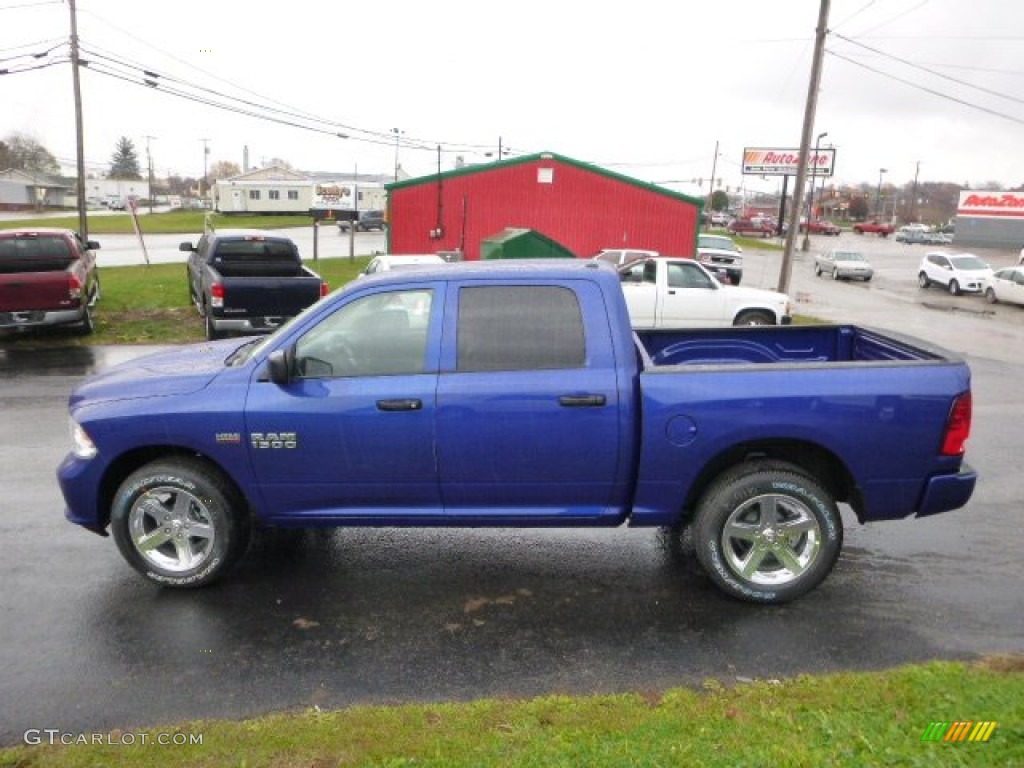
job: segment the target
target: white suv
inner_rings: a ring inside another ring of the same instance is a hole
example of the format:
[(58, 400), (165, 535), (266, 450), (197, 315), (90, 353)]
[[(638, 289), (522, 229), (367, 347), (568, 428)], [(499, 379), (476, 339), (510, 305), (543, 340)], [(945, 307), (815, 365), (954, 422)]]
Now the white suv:
[(919, 268), (918, 281), (921, 288), (927, 288), (934, 283), (944, 286), (952, 295), (959, 295), (963, 292), (981, 293), (994, 272), (990, 266), (975, 255), (968, 253), (929, 252), (923, 257)]

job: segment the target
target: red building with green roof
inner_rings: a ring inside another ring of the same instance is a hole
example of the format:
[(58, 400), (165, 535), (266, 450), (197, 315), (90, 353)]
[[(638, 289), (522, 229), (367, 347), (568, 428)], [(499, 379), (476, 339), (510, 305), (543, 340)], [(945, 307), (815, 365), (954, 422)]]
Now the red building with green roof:
[(465, 260), (479, 260), (482, 241), (508, 228), (533, 229), (581, 257), (588, 257), (605, 248), (634, 248), (658, 251), (665, 255), (693, 257), (703, 201), (551, 152), (547, 152), (411, 179), (388, 185), (388, 245), (390, 253), (403, 254), (461, 251)]

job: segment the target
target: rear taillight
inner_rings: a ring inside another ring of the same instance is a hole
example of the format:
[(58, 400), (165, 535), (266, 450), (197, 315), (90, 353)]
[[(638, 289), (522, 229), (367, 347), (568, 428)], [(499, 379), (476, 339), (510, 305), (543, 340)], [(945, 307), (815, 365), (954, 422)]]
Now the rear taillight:
[(327, 281), (322, 281), (320, 288), (320, 296), (325, 297), (330, 294), (330, 290), (329, 285)]
[(965, 451), (965, 445), (970, 433), (972, 414), (972, 393), (968, 391), (958, 396), (954, 401), (947, 420), (941, 451), (941, 455), (952, 456), (962, 455)]
[(72, 275), (68, 277), (68, 294), (71, 299), (81, 299), (82, 284), (81, 280), (76, 276)]
[(210, 293), (211, 295), (211, 307), (222, 308), (224, 304), (225, 292), (223, 284), (215, 283), (211, 285)]

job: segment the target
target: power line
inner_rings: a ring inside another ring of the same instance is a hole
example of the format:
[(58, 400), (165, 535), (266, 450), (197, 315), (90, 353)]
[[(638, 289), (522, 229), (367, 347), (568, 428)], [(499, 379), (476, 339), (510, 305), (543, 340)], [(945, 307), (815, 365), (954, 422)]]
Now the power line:
[(882, 71), (826, 48), (826, 52), (835, 57), (888, 78), (947, 100), (1020, 124), (1024, 124), (1024, 119), (1019, 118), (966, 101), (927, 87)]
[(917, 69), (933, 76), (975, 89), (997, 97), (1024, 104), (1024, 100), (1016, 97), (1005, 94), (934, 71), (923, 66), (880, 50), (838, 34), (834, 33), (835, 37), (856, 46), (863, 48), (886, 58), (891, 59), (907, 66)]

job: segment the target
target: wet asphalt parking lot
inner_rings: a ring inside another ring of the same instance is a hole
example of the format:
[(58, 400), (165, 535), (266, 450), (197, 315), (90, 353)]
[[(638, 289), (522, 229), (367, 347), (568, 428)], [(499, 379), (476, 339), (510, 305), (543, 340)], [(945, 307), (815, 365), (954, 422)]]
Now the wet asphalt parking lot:
[[(968, 508), (930, 518), (860, 526), (846, 514), (846, 543), (836, 570), (820, 589), (790, 605), (771, 608), (738, 603), (721, 595), (683, 554), (652, 530), (537, 530), (351, 529), (261, 534), (239, 569), (219, 586), (197, 591), (162, 590), (146, 582), (122, 561), (113, 543), (64, 522), (54, 470), (68, 447), (66, 401), (70, 388), (91, 371), (147, 350), (82, 348), (43, 352), (0, 345), (0, 535), (4, 551), (0, 566), (0, 744), (18, 743), (29, 727), (89, 732), (209, 717), (238, 717), (311, 706), (336, 707), (354, 703), (659, 689), (715, 678), (726, 682), (848, 669), (869, 669), (936, 658), (966, 658), (992, 652), (1024, 651), (1021, 543), (1022, 362), (1024, 310), (917, 288), (914, 276), (923, 248), (843, 234), (841, 242), (864, 248), (879, 272), (869, 285), (814, 279), (808, 254), (797, 254), (791, 291), (797, 312), (913, 333), (966, 355), (974, 373), (975, 421), (967, 458), (982, 475)], [(775, 286), (778, 254), (747, 250), (747, 285)], [(1000, 267), (1016, 254), (979, 253)], [(834, 245), (834, 238), (813, 238), (816, 248)]]

